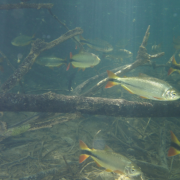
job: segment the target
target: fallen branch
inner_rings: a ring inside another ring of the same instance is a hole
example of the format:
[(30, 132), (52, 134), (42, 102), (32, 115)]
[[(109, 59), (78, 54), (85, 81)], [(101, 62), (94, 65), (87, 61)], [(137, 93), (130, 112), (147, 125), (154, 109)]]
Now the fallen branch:
[(0, 5), (0, 10), (9, 10), (16, 9), (29, 8), (40, 9), (44, 8), (42, 9), (46, 8), (44, 9), (50, 9), (54, 6), (53, 5), (52, 3), (37, 3), (39, 4), (31, 3), (32, 4), (28, 3), (19, 3), (17, 4), (4, 4)]
[(58, 38), (48, 43), (43, 41), (40, 39), (36, 39), (32, 44), (32, 46), (30, 52), (23, 62), (21, 64), (19, 67), (9, 79), (1, 86), (1, 90), (3, 90), (3, 93), (6, 92), (11, 89), (15, 86), (17, 82), (19, 82), (24, 75), (30, 70), (37, 57), (44, 51), (50, 49), (59, 44), (76, 35), (84, 33), (82, 32), (84, 31), (80, 28), (76, 28), (74, 29), (69, 31)]
[(14, 94), (0, 94), (0, 111), (17, 111), (40, 112), (51, 112), (70, 113), (74, 113), (79, 112), (83, 114), (100, 115), (114, 116), (133, 117), (179, 117), (180, 113), (179, 109), (180, 103), (179, 101), (173, 102), (152, 102), (154, 103), (146, 102), (133, 102), (122, 99), (113, 99), (93, 97), (70, 96), (66, 96), (53, 93), (49, 92), (44, 94), (36, 95)]

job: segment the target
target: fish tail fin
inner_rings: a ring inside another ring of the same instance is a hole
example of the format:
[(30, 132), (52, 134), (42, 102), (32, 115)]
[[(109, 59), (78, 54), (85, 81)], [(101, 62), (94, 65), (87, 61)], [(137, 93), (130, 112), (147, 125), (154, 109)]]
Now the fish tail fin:
[(66, 71), (68, 71), (70, 67), (70, 63), (69, 63), (66, 69)]
[(89, 156), (90, 155), (82, 154), (79, 156), (79, 163), (81, 163), (86, 160)]
[(107, 71), (108, 77), (111, 79), (118, 79), (120, 77), (117, 76), (112, 72), (108, 70)]
[(168, 75), (172, 74), (175, 70), (176, 71), (175, 69), (171, 67), (168, 72)]
[(110, 88), (116, 85), (119, 85), (119, 83), (111, 81), (108, 81), (108, 82), (105, 87), (106, 88)]
[(172, 64), (175, 65), (177, 65), (177, 63), (174, 56), (173, 57)]
[[(110, 88), (116, 85), (119, 85), (120, 83), (112, 81), (108, 81), (108, 82), (105, 87), (106, 88)], [(108, 70), (107, 71), (108, 77), (113, 80), (116, 79), (120, 78), (117, 76), (112, 72)]]
[[(81, 150), (91, 151), (90, 147), (89, 149), (88, 147), (81, 139), (79, 142), (79, 143)], [(85, 154), (81, 154), (79, 157), (79, 163), (81, 163), (86, 160), (89, 156), (90, 155)]]
[(180, 154), (180, 150), (176, 149), (176, 147), (180, 146), (180, 142), (179, 141), (173, 132), (171, 130), (171, 147), (169, 149), (168, 153), (168, 157), (178, 155), (176, 154)]

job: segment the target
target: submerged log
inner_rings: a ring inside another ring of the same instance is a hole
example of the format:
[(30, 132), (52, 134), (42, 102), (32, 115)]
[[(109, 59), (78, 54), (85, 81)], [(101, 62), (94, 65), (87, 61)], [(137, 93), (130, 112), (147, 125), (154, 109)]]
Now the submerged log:
[(82, 29), (77, 27), (76, 29), (70, 30), (58, 38), (50, 42), (45, 42), (40, 39), (36, 39), (32, 44), (32, 47), (29, 54), (21, 64), (17, 70), (15, 71), (13, 75), (9, 77), (9, 78), (1, 87), (1, 89), (3, 92), (4, 93), (13, 88), (16, 84), (16, 83), (20, 81), (21, 79), (31, 68), (36, 59), (40, 54), (42, 52), (48, 49), (52, 48), (57, 45), (76, 35), (84, 33)]
[(173, 102), (133, 102), (122, 99), (113, 99), (94, 97), (70, 96), (66, 96), (49, 92), (44, 94), (37, 95), (9, 94), (0, 94), (0, 111), (18, 111), (41, 112), (49, 112), (70, 113), (74, 113), (79, 112), (83, 114), (98, 115), (114, 116), (131, 117), (176, 117), (180, 116), (180, 110), (179, 112), (180, 103), (179, 101)]

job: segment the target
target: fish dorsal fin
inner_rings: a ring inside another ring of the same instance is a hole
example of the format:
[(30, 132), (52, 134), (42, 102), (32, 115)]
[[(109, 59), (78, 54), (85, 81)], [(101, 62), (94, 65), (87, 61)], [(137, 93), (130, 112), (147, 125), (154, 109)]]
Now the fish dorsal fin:
[(178, 139), (172, 131), (171, 132), (171, 141), (174, 143), (179, 145), (180, 147), (180, 143)]
[(139, 77), (151, 77), (143, 73), (139, 73)]
[(113, 152), (113, 151), (110, 147), (106, 145), (104, 149), (106, 152)]

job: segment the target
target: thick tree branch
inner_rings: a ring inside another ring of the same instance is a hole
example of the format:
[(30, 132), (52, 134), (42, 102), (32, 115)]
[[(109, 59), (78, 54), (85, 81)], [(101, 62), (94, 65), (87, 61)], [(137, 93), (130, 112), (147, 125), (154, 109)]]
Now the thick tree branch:
[(112, 99), (92, 97), (66, 96), (53, 93), (49, 92), (44, 94), (36, 95), (32, 95), (10, 94), (0, 94), (0, 111), (20, 111), (43, 112), (53, 112), (68, 113), (72, 113), (79, 112), (83, 114), (100, 115), (114, 116), (133, 117), (176, 117), (180, 116), (180, 110), (179, 112), (180, 102), (176, 101), (177, 102), (155, 102), (151, 103), (147, 102), (133, 102), (122, 99)]

